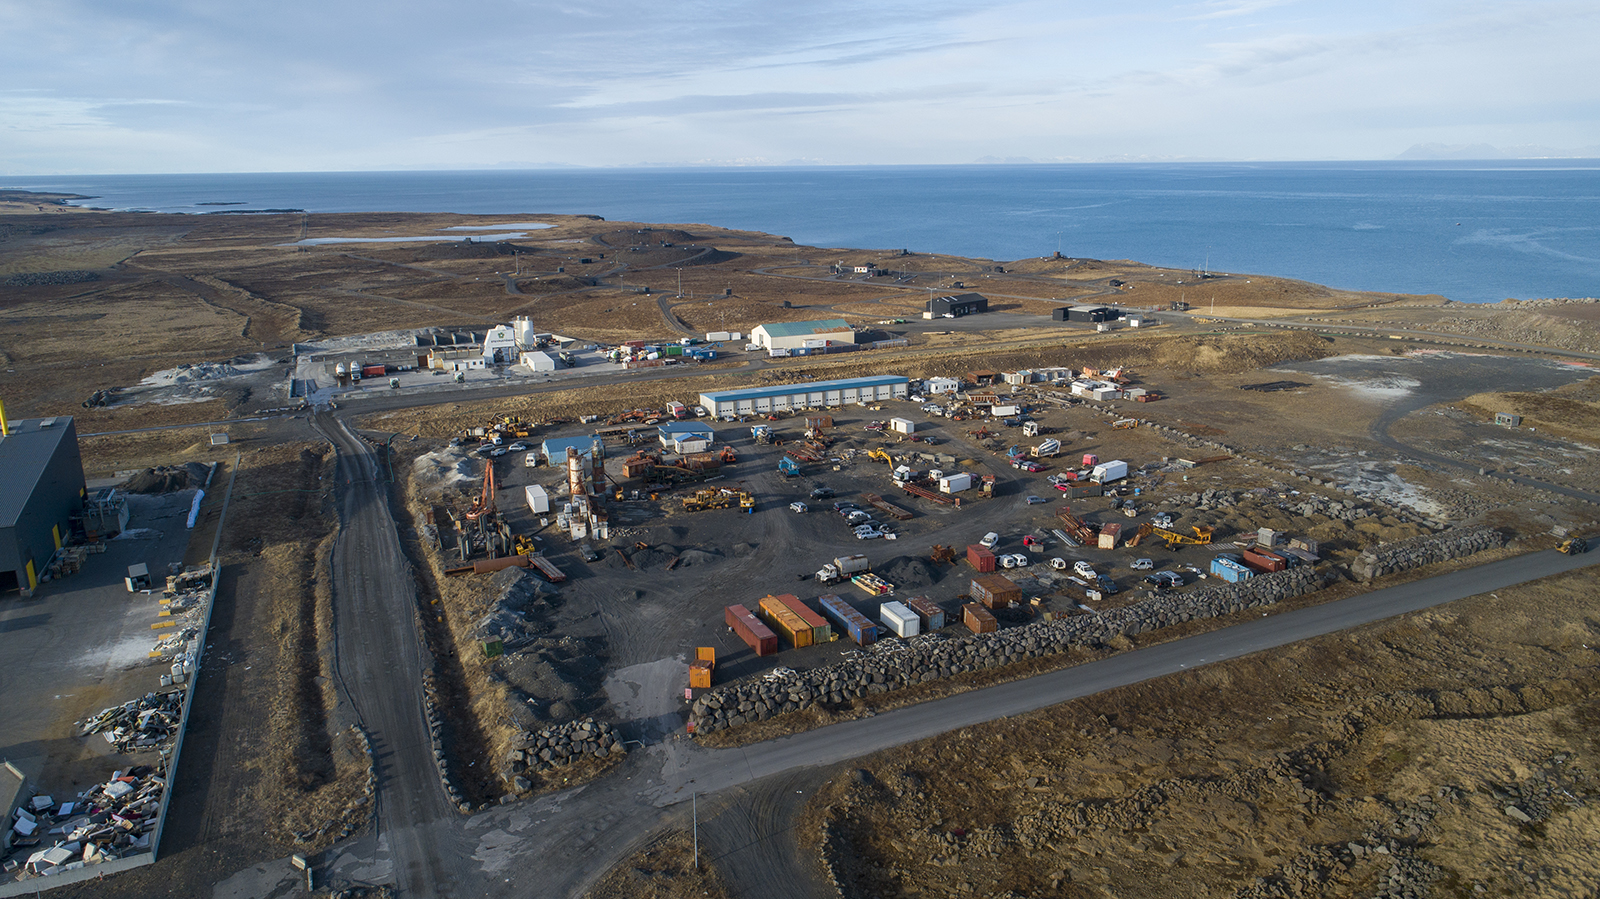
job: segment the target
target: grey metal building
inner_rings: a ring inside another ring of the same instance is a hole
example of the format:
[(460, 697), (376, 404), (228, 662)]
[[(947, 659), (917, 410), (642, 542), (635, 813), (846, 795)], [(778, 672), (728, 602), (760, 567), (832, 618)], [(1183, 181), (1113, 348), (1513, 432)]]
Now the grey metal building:
[(987, 312), (987, 299), (978, 293), (969, 292), (960, 294), (937, 297), (929, 300), (926, 312), (935, 317), (941, 317), (947, 313), (958, 317)]
[(33, 591), (51, 556), (70, 537), (70, 520), (83, 509), (86, 489), (74, 420), (70, 417), (60, 417), (9, 422), (6, 435), (0, 436), (0, 496), (0, 595), (19, 590)]
[(1114, 320), (1122, 316), (1119, 311), (1105, 306), (1080, 305), (1053, 309), (1052, 318), (1056, 321), (1062, 321), (1094, 323)]

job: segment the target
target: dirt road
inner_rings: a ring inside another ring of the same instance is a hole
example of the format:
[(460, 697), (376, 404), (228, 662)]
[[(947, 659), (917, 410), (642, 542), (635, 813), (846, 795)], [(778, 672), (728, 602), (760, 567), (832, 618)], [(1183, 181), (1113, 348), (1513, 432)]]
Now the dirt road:
[(313, 426), (336, 446), (340, 532), (330, 561), (336, 625), (335, 672), (340, 692), (370, 737), (377, 763), (376, 832), (343, 851), (364, 870), (363, 880), (394, 883), (401, 896), (477, 895), (477, 890), (457, 887), (466, 877), (454, 811), (443, 792), (431, 750), (423, 704), (422, 672), (427, 662), (416, 623), (417, 603), (415, 586), (402, 551), (375, 454), (337, 418), (317, 416)]

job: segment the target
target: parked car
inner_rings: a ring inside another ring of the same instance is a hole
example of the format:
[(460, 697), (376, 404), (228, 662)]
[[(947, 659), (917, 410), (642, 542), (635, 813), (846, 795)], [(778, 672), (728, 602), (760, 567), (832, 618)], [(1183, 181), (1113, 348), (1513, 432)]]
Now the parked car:
[(1130, 563), (1129, 568), (1133, 570), (1152, 570), (1154, 566), (1152, 560), (1148, 558), (1139, 558)]
[(1000, 535), (996, 532), (989, 532), (979, 541), (984, 548), (991, 549), (1000, 541)]
[(860, 507), (854, 503), (843, 501), (833, 503), (833, 510), (842, 515), (846, 515), (851, 512), (860, 511)]
[(886, 536), (883, 532), (875, 529), (867, 528), (856, 530), (855, 535), (858, 540), (876, 539)]
[(1144, 582), (1160, 588), (1170, 589), (1184, 586), (1184, 578), (1175, 572), (1166, 571), (1154, 573), (1145, 577)]
[(836, 494), (833, 488), (823, 486), (819, 486), (811, 491), (810, 495), (812, 499), (825, 499), (834, 497)]
[(1030, 495), (1026, 497), (1025, 503), (1029, 505), (1046, 503), (1048, 501), (1044, 498), (1036, 495)]
[(520, 442), (516, 442), (505, 448), (510, 452), (525, 452), (528, 448), (526, 445)]
[(1010, 556), (1014, 563), (1011, 567), (1029, 567), (1032, 563), (1032, 559), (1025, 554), (1017, 553)]
[(1079, 560), (1074, 563), (1074, 571), (1081, 576), (1088, 578), (1094, 578), (1098, 576), (1091, 563), (1083, 560)]
[(802, 502), (797, 501), (790, 504), (789, 508), (796, 513), (805, 513), (809, 511), (808, 506)]

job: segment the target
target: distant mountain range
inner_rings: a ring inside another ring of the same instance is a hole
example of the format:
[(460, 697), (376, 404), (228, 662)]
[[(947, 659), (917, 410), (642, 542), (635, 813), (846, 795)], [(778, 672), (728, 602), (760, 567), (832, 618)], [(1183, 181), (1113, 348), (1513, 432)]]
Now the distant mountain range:
[(1486, 144), (1466, 144), (1456, 145), (1437, 143), (1415, 144), (1395, 158), (1399, 159), (1422, 160), (1478, 160), (1511, 159), (1586, 158), (1600, 158), (1600, 146), (1561, 149), (1534, 145), (1521, 145), (1502, 148)]

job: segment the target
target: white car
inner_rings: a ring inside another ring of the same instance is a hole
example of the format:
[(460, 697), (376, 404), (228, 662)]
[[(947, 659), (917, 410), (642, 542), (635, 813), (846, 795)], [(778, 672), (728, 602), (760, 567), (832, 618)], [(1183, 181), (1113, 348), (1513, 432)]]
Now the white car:
[(1130, 563), (1129, 567), (1133, 570), (1153, 570), (1153, 560), (1146, 558), (1139, 558)]
[(808, 507), (805, 503), (796, 501), (790, 504), (789, 508), (796, 513), (804, 513), (808, 512)]
[(885, 536), (884, 532), (874, 529), (863, 528), (856, 531), (855, 535), (858, 540), (876, 539)]
[(1010, 554), (1003, 554), (997, 557), (997, 561), (1000, 566), (1008, 569), (1018, 567), (1014, 555)]
[(529, 448), (524, 444), (516, 442), (507, 447), (508, 452), (524, 452)]
[(1029, 567), (1033, 562), (1026, 554), (1018, 553), (1010, 556), (1013, 563), (1012, 567)]
[(1000, 537), (997, 532), (989, 532), (980, 540), (980, 545), (987, 549), (992, 549), (999, 541)]
[(1075, 562), (1073, 568), (1076, 573), (1086, 578), (1096, 578), (1097, 574), (1091, 564), (1086, 561), (1080, 560)]

